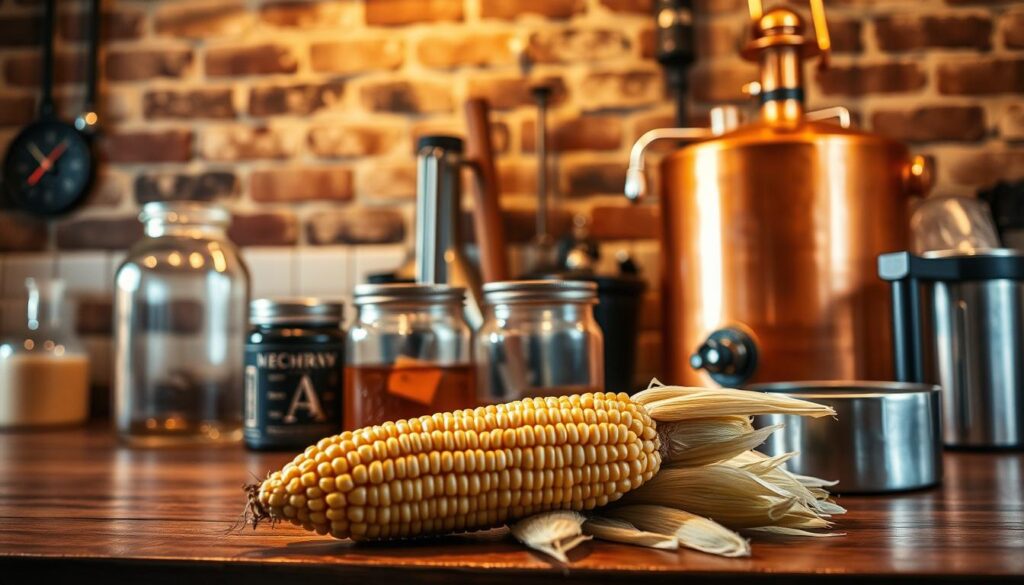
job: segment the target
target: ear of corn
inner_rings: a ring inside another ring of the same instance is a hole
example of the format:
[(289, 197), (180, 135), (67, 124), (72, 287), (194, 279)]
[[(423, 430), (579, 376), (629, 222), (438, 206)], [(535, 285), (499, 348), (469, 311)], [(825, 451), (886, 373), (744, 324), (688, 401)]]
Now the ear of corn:
[(765, 412), (820, 416), (835, 414), (830, 408), (793, 399), (745, 391), (657, 386), (635, 395), (600, 393), (526, 400), (375, 425), (324, 439), (250, 489), (248, 512), (254, 526), (260, 519), (285, 520), (317, 533), (358, 540), (400, 538), (475, 530), (511, 524), (515, 536), (532, 547), (561, 559), (584, 538), (579, 526), (586, 520), (588, 533), (617, 541), (666, 548), (670, 537), (683, 546), (730, 557), (750, 553), (745, 541), (726, 528), (797, 534), (830, 527), (829, 516), (844, 510), (826, 499), (829, 482), (792, 474), (780, 467), (785, 457), (769, 459), (749, 452), (775, 429), (753, 430), (748, 416)]

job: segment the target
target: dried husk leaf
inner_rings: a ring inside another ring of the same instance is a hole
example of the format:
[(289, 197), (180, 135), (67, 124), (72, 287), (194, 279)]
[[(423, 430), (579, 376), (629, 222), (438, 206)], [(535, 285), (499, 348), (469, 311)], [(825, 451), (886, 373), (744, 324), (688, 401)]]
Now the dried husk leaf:
[(746, 540), (734, 532), (713, 521), (682, 510), (662, 506), (646, 505), (634, 505), (611, 508), (607, 514), (627, 522), (639, 529), (651, 532), (674, 536), (682, 546), (703, 552), (728, 557), (750, 556), (750, 546)]
[(582, 542), (592, 538), (582, 534), (582, 525), (585, 519), (582, 515), (573, 511), (557, 510), (534, 515), (521, 520), (510, 526), (511, 535), (528, 547), (548, 555), (564, 563), (568, 563), (567, 553)]
[(752, 427), (748, 416), (708, 418), (658, 424), (658, 432), (662, 440), (663, 457), (663, 465), (696, 466), (717, 463), (730, 459), (761, 444), (775, 431), (784, 426), (780, 424), (758, 429)]
[(756, 527), (744, 529), (744, 533), (758, 533), (785, 536), (806, 537), (824, 538), (840, 536), (844, 536), (846, 533), (826, 532), (813, 532), (797, 528), (777, 526), (765, 526), (763, 527)]
[(633, 395), (632, 400), (645, 406), (648, 413), (657, 421), (676, 421), (723, 416), (771, 414), (788, 414), (815, 417), (835, 415), (835, 411), (831, 407), (776, 394), (731, 389), (672, 386), (656, 386)]
[(801, 502), (799, 498), (747, 471), (726, 465), (710, 465), (699, 467), (666, 468), (641, 487), (625, 495), (620, 502), (624, 504), (655, 504), (683, 510), (712, 519), (732, 529), (777, 525), (804, 528), (827, 528), (830, 524)]
[(655, 533), (641, 530), (624, 520), (602, 516), (590, 516), (583, 525), (584, 532), (599, 539), (615, 542), (665, 550), (676, 550), (680, 544), (675, 536)]
[(755, 474), (763, 480), (797, 497), (806, 506), (820, 515), (825, 517), (846, 513), (845, 509), (837, 504), (828, 500), (829, 493), (824, 490), (824, 497), (820, 497), (805, 486), (781, 465), (797, 454), (795, 452), (785, 453), (773, 457), (769, 457), (761, 453), (751, 451), (738, 455), (725, 463)]

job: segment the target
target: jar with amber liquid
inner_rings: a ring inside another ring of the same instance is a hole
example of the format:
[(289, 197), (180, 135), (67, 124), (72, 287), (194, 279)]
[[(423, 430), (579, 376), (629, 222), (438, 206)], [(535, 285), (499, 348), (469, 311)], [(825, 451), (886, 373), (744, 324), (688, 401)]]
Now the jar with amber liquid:
[(368, 284), (356, 286), (353, 302), (357, 309), (357, 317), (349, 329), (346, 349), (344, 429), (352, 430), (393, 420), (405, 419), (476, 406), (475, 372), (471, 360), (471, 331), (463, 315), (465, 289), (445, 285), (401, 284)]

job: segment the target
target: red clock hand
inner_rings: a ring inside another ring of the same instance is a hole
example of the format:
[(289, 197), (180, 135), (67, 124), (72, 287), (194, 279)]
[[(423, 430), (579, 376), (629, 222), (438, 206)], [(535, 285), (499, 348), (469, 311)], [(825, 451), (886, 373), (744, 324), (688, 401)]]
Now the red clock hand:
[(26, 181), (29, 186), (35, 186), (41, 179), (46, 172), (51, 169), (56, 161), (57, 161), (67, 148), (67, 140), (61, 142), (41, 161), (39, 165)]

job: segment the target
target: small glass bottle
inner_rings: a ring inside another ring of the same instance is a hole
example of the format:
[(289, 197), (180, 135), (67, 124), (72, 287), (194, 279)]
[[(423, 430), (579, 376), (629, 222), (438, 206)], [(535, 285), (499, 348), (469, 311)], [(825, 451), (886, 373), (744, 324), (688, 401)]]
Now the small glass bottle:
[(471, 331), (464, 317), (465, 289), (443, 285), (397, 284), (381, 285), (366, 284), (355, 287), (354, 301), (358, 314), (348, 333), (344, 411), (345, 429), (352, 430), (393, 420), (405, 419), (476, 406), (475, 374), (471, 359)]
[(64, 282), (58, 279), (26, 278), (25, 283), (28, 294), (20, 326), (0, 340), (0, 428), (15, 428), (82, 423), (87, 419), (89, 408), (89, 359), (65, 317), (69, 313), (63, 301)]
[(484, 324), (476, 336), (475, 359), (479, 369), (479, 399), (485, 403), (498, 403), (528, 397), (574, 394), (604, 390), (603, 336), (592, 311), (597, 302), (596, 283), (579, 281), (534, 280), (495, 282), (484, 285)]
[(260, 299), (253, 301), (250, 307), (251, 329), (246, 343), (245, 360), (244, 438), (248, 448), (260, 450), (303, 448), (340, 431), (342, 424), (344, 353), (344, 333), (341, 328), (343, 308), (342, 302), (331, 302), (313, 298), (295, 299)]
[(213, 205), (190, 202), (158, 202), (145, 204), (139, 217), (145, 227), (145, 236), (130, 249), (128, 257), (115, 274), (115, 321), (114, 418), (119, 437), (133, 444), (144, 445), (236, 441), (241, 440), (243, 343), (248, 326), (249, 273), (225, 231), (231, 219), (227, 210)]

